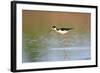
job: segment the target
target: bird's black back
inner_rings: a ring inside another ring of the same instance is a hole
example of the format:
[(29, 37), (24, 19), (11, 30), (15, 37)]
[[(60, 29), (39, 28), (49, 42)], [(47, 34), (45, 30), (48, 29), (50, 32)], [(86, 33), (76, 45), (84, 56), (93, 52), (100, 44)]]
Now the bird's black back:
[(72, 29), (74, 28), (60, 28), (56, 30), (62, 30), (62, 31), (66, 30), (67, 31)]

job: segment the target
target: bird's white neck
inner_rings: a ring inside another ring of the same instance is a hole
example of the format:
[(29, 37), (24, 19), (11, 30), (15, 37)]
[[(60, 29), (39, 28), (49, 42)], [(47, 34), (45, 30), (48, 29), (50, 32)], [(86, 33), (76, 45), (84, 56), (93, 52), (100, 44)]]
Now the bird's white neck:
[(57, 28), (53, 28), (53, 30), (57, 30)]

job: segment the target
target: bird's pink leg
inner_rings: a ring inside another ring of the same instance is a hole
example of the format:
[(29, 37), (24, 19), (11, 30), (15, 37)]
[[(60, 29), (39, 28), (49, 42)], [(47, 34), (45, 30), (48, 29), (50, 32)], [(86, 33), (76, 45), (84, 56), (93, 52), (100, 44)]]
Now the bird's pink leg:
[[(64, 41), (63, 41), (65, 48), (67, 46), (67, 42), (66, 44), (68, 36), (67, 34), (62, 35), (65, 37), (63, 37)], [(64, 55), (64, 60), (69, 59), (68, 55), (66, 51), (66, 49), (64, 49), (65, 57)]]

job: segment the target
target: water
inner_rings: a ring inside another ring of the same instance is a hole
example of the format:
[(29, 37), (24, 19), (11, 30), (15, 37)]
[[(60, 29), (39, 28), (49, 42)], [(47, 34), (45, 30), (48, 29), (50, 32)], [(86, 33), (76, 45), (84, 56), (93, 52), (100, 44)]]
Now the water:
[[(23, 43), (24, 43), (23, 49), (24, 47), (23, 52), (23, 62), (40, 62), (55, 61), (62, 61), (77, 60), (87, 60), (91, 59), (91, 51), (88, 40), (80, 39), (80, 41), (78, 37), (78, 39), (76, 38), (69, 37), (69, 40), (65, 40), (67, 39), (62, 36), (57, 35), (59, 34), (54, 35), (56, 34), (52, 34), (55, 32), (50, 32), (52, 33), (49, 33), (44, 39), (43, 36), (41, 37), (36, 40), (37, 39), (32, 40), (34, 39), (26, 39), (24, 36), (23, 39), (24, 37), (23, 41), (24, 39)], [(71, 38), (73, 39), (70, 39)]]
[[(67, 51), (67, 48), (60, 48), (63, 50), (59, 50), (55, 49), (53, 50), (51, 47), (50, 50), (44, 51), (39, 51), (35, 52), (35, 51), (32, 52), (34, 56), (34, 53), (36, 53), (39, 54), (34, 57), (33, 58), (32, 60), (28, 58), (24, 59), (24, 62), (36, 62), (49, 61), (63, 61), (76, 60), (89, 60), (91, 57), (90, 50), (88, 49), (80, 49), (74, 48), (76, 49), (71, 49), (71, 46), (70, 48), (71, 50), (68, 49)], [(80, 48), (82, 47), (77, 47)], [(58, 49), (59, 49), (59, 48), (58, 47)], [(52, 50), (51, 51), (51, 49), (52, 49)], [(65, 50), (64, 51), (64, 49), (65, 49)], [(25, 56), (25, 55), (24, 54), (24, 56)]]

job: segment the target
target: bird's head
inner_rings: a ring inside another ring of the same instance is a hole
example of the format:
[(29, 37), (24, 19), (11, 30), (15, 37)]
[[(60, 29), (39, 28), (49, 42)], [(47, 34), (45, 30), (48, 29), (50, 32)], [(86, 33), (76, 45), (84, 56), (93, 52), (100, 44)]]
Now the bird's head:
[(56, 26), (52, 26), (52, 29), (55, 30), (56, 30)]
[(56, 26), (52, 26), (52, 28), (56, 28)]

